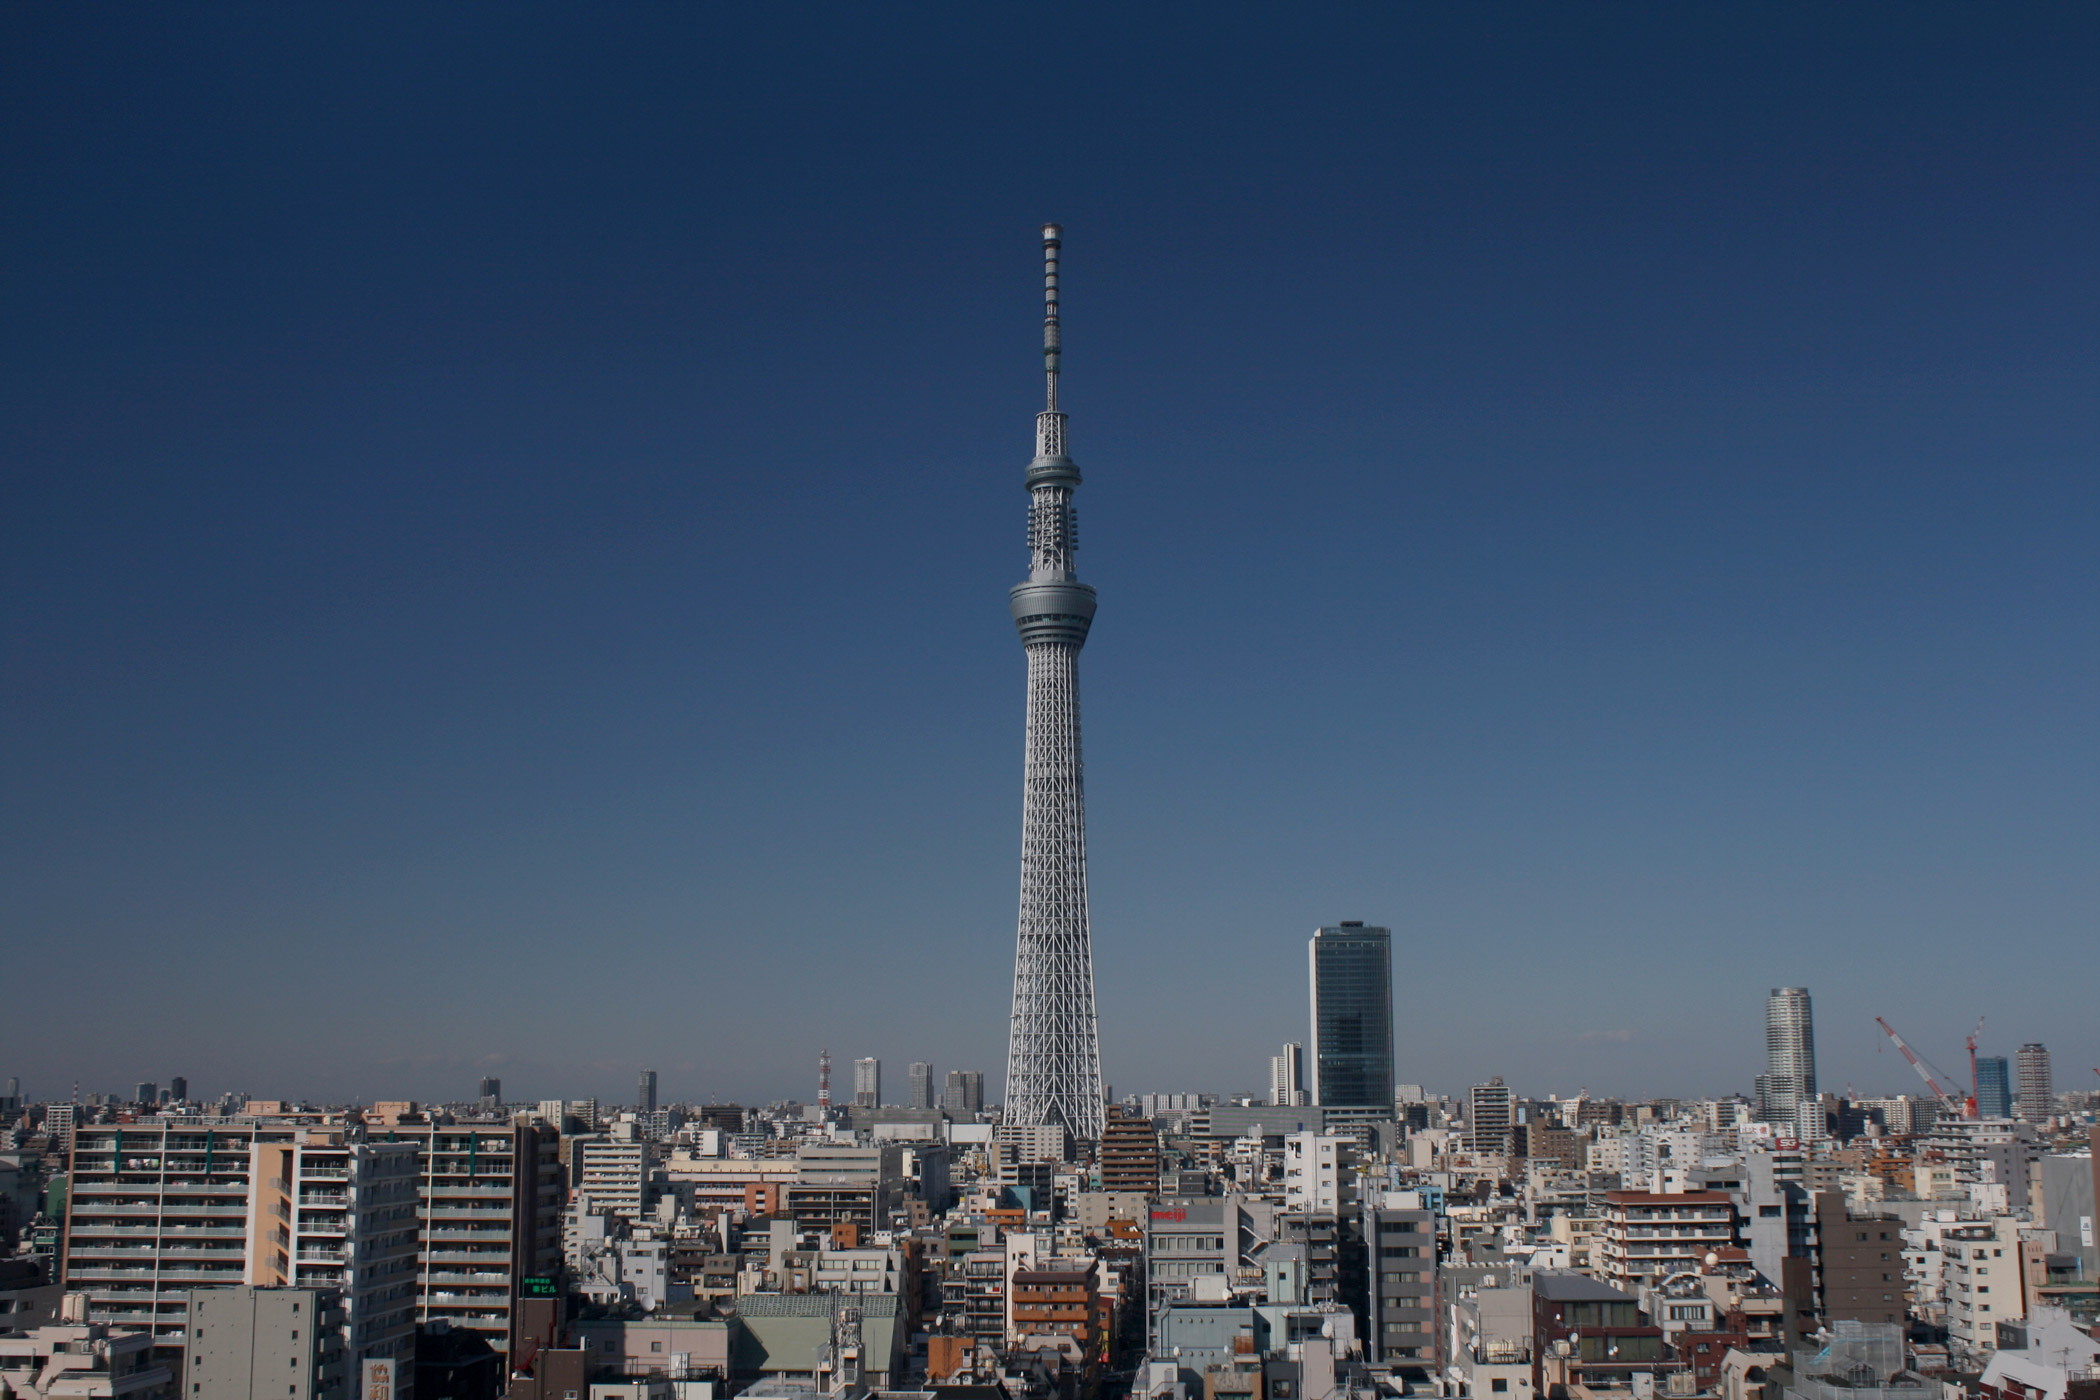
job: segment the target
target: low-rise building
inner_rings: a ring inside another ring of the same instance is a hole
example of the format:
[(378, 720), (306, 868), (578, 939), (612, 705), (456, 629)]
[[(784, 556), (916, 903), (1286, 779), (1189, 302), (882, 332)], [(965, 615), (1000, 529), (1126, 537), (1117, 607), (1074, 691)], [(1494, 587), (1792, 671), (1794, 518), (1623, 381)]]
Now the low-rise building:
[[(0, 1394), (16, 1400), (173, 1400), (173, 1378), (171, 1369), (154, 1361), (154, 1336), (148, 1331), (114, 1330), (102, 1324), (63, 1321), (0, 1336)], [(85, 1316), (85, 1299), (72, 1313), (77, 1317)]]
[(1084, 1366), (1097, 1367), (1104, 1357), (1101, 1311), (1097, 1268), (1091, 1260), (1080, 1266), (1055, 1265), (1015, 1271), (1011, 1280), (1012, 1345), (1019, 1350), (1038, 1350), (1051, 1345), (1067, 1351)]

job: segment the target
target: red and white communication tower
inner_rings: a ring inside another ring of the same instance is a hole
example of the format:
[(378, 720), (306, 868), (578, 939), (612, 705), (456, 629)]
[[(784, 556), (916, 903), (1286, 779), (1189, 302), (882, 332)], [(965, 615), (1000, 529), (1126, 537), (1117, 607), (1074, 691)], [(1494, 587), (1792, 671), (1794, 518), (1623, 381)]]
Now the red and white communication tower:
[(831, 1093), (830, 1082), (831, 1060), (828, 1049), (820, 1051), (819, 1074), (819, 1090), (818, 1103), (821, 1110), (829, 1111), (831, 1104)]

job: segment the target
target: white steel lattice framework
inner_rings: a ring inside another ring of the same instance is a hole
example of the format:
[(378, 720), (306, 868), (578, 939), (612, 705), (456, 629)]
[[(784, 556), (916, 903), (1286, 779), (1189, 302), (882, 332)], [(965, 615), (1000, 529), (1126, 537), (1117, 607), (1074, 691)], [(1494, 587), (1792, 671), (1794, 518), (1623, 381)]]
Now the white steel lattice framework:
[(1076, 518), (1071, 498), (1081, 476), (1066, 452), (1066, 419), (1059, 410), (1058, 225), (1044, 226), (1046, 410), (1038, 416), (1036, 454), (1028, 469), (1030, 577), (1010, 592), (1011, 610), (1024, 643), (1028, 667), (1021, 888), (1005, 1111), (1006, 1122), (1023, 1125), (1059, 1124), (1080, 1140), (1097, 1141), (1102, 1132), (1104, 1110), (1088, 908), (1077, 661), (1096, 607), (1094, 590), (1075, 579)]

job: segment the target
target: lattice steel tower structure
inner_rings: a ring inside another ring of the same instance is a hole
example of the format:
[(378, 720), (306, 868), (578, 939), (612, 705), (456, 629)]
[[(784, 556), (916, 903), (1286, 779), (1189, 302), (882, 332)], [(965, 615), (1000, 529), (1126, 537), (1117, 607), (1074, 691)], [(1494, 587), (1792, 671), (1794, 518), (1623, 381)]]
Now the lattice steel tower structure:
[(1060, 330), (1058, 261), (1062, 229), (1044, 225), (1046, 409), (1037, 416), (1035, 457), (1027, 468), (1029, 579), (1010, 590), (1010, 607), (1028, 659), (1020, 902), (1005, 1111), (1008, 1124), (1059, 1124), (1081, 1141), (1099, 1141), (1103, 1131), (1104, 1109), (1089, 923), (1077, 660), (1096, 609), (1095, 590), (1075, 578), (1076, 522), (1072, 496), (1082, 477), (1067, 453), (1066, 417), (1059, 409)]

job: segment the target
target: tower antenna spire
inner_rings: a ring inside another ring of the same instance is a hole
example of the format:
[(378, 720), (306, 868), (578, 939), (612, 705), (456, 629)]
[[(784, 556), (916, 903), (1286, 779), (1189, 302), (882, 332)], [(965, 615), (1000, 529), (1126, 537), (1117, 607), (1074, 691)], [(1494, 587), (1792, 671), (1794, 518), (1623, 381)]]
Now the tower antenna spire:
[(1061, 246), (1061, 225), (1050, 223), (1042, 227), (1045, 263), (1044, 270), (1044, 290), (1045, 308), (1043, 344), (1046, 381), (1046, 412), (1058, 412), (1058, 396), (1061, 350), (1061, 330), (1059, 318), (1059, 253)]

